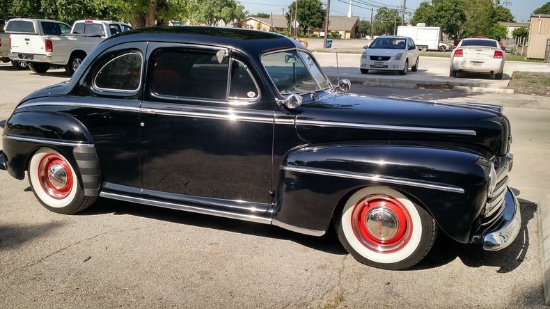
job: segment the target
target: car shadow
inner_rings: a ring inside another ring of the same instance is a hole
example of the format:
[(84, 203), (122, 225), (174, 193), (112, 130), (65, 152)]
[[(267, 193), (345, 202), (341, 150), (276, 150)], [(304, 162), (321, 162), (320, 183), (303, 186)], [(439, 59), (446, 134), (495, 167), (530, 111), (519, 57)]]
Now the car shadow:
[(337, 255), (343, 255), (348, 254), (342, 246), (341, 246), (333, 229), (330, 229), (323, 237), (316, 237), (297, 233), (274, 226), (232, 219), (169, 209), (100, 198), (93, 206), (77, 214), (78, 215), (99, 215), (106, 214), (138, 216), (156, 220), (171, 222), (178, 224), (182, 224), (205, 228), (214, 229), (237, 233), (277, 239), (292, 241), (307, 247), (324, 252)]
[[(472, 73), (466, 72), (457, 72), (455, 78), (459, 78), (458, 79), (462, 78), (477, 79), (496, 80), (497, 80), (494, 76), (493, 74)], [(501, 80), (511, 80), (511, 76), (503, 72), (503, 76)]]
[[(100, 198), (94, 206), (78, 214), (91, 216), (104, 214), (127, 215), (136, 216), (205, 228), (216, 229), (230, 232), (291, 241), (312, 249), (336, 255), (348, 255), (340, 243), (334, 229), (330, 228), (325, 236), (317, 237), (297, 233), (274, 226), (181, 211)], [(466, 266), (475, 268), (485, 266), (492, 266), (499, 267), (498, 272), (503, 273), (511, 272), (521, 265), (529, 247), (530, 236), (527, 227), (529, 221), (534, 218), (537, 207), (535, 203), (520, 198), (522, 222), (520, 234), (510, 246), (500, 251), (494, 252), (484, 251), (480, 245), (466, 244), (461, 244), (453, 240), (440, 231), (432, 249), (420, 263), (407, 270), (411, 271), (436, 268), (443, 266), (459, 258)]]
[[(506, 248), (502, 250), (492, 252), (483, 250), (480, 245), (466, 244), (461, 244), (451, 239), (446, 235), (440, 232), (436, 241), (432, 249), (424, 259), (409, 270), (417, 270), (434, 268), (442, 266), (451, 262), (457, 258), (461, 260), (463, 264), (469, 267), (476, 268), (484, 266), (490, 266), (499, 267), (497, 273), (507, 273), (513, 271), (521, 265), (526, 255), (529, 248), (531, 236), (527, 227), (530, 220), (533, 219), (538, 207), (534, 202), (522, 199), (517, 199), (520, 204), (522, 222), (519, 234), (514, 242)], [(518, 195), (520, 191), (513, 189), (514, 193)]]

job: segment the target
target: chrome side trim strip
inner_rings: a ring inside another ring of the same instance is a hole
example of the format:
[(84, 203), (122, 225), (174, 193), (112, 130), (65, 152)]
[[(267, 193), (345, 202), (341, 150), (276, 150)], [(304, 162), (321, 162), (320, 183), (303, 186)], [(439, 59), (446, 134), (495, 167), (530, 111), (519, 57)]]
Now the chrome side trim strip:
[(167, 115), (189, 117), (196, 117), (206, 119), (217, 119), (235, 121), (242, 121), (262, 123), (273, 123), (273, 113), (266, 114), (265, 117), (261, 117), (262, 116), (260, 112), (254, 114), (260, 114), (260, 117), (257, 116), (249, 116), (230, 112), (228, 113), (219, 114), (203, 112), (183, 111), (164, 110), (150, 109), (144, 108), (140, 110), (142, 113), (160, 115)]
[(5, 139), (9, 139), (19, 141), (31, 142), (36, 143), (47, 144), (61, 146), (72, 146), (77, 147), (75, 146), (86, 147), (94, 147), (94, 145), (92, 144), (87, 143), (83, 142), (66, 142), (49, 139), (41, 138), (36, 138), (24, 137), (15, 135), (7, 134), (2, 135)]
[(76, 107), (99, 108), (114, 110), (130, 111), (139, 112), (140, 108), (138, 107), (132, 107), (117, 105), (110, 104), (106, 104), (76, 103), (72, 104), (69, 102), (38, 102), (34, 103), (30, 103), (18, 106), (16, 109), (39, 106), (53, 106)]
[(363, 174), (344, 171), (335, 171), (324, 169), (305, 167), (284, 166), (283, 169), (287, 171), (294, 172), (327, 176), (365, 180), (393, 184), (432, 189), (448, 192), (463, 194), (465, 190), (459, 187), (449, 185), (445, 185), (433, 183), (423, 182), (380, 176), (382, 175)]
[(234, 219), (257, 223), (267, 224), (271, 224), (271, 218), (262, 216), (248, 215), (217, 210), (203, 208), (199, 207), (176, 203), (141, 198), (106, 192), (100, 192), (100, 197), (110, 198), (111, 199), (124, 201), (165, 208), (190, 212), (209, 215)]
[(313, 230), (299, 227), (287, 224), (277, 220), (273, 220), (272, 224), (279, 227), (298, 233), (313, 236), (319, 237), (324, 235), (327, 232), (325, 231)]
[(390, 125), (378, 125), (366, 124), (352, 123), (338, 122), (326, 121), (304, 120), (299, 119), (295, 121), (297, 125), (306, 125), (322, 127), (328, 127), (326, 126), (335, 127), (351, 128), (360, 129), (382, 130), (389, 131), (402, 131), (409, 132), (430, 133), (455, 134), (472, 136), (476, 136), (476, 131), (472, 130), (456, 129), (439, 128), (417, 127), (413, 127)]

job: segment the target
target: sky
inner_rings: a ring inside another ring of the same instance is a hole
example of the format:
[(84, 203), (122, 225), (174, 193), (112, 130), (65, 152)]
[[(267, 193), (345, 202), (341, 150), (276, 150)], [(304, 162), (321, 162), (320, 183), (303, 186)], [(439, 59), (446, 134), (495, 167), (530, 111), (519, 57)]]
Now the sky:
[[(238, 0), (250, 14), (265, 13), (281, 14), (288, 11), (288, 6), (295, 1), (293, 0)], [(352, 10), (353, 16), (358, 16), (362, 19), (370, 20), (371, 14), (371, 7), (374, 7), (375, 13), (377, 7), (386, 7), (392, 9), (402, 8), (403, 4), (403, 0), (352, 0)], [(540, 7), (550, 0), (500, 0), (501, 4), (507, 6), (511, 11), (515, 18), (516, 22), (528, 22), (531, 14), (534, 10)], [(350, 0), (330, 0), (330, 15), (345, 16), (348, 14)], [(405, 0), (407, 11), (414, 12), (421, 2), (427, 0)], [(321, 0), (326, 6), (327, 0)], [(298, 0), (298, 6), (301, 1)]]

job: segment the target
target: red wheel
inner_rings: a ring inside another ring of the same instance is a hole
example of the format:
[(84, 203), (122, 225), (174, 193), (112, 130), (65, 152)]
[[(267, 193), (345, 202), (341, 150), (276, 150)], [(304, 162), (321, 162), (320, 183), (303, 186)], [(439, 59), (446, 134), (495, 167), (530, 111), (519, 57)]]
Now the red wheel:
[(31, 159), (28, 168), (28, 176), (31, 187), (38, 200), (47, 208), (52, 211), (57, 213), (70, 214), (77, 212), (86, 208), (94, 202), (97, 197), (85, 197), (81, 188), (75, 171), (69, 162), (59, 153), (51, 149), (44, 148), (37, 151)]
[(360, 190), (351, 196), (344, 206), (341, 217), (336, 222), (338, 236), (343, 245), (358, 261), (371, 266), (387, 269), (402, 269), (410, 267), (419, 262), (428, 252), (432, 246), (436, 236), (436, 227), (435, 222), (425, 210), (411, 201), (399, 192), (385, 187), (373, 187)]

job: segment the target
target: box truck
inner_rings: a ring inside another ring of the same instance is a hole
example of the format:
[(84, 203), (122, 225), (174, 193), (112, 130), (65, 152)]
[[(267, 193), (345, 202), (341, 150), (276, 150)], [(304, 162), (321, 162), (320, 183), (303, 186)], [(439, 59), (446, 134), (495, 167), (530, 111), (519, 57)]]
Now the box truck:
[(416, 26), (398, 26), (397, 35), (411, 37), (415, 43), (421, 51), (436, 50), (446, 51), (450, 49), (450, 45), (440, 42), (441, 32), (441, 27), (434, 27), (424, 26), (420, 24)]

